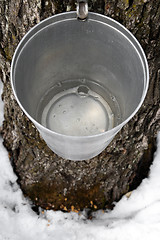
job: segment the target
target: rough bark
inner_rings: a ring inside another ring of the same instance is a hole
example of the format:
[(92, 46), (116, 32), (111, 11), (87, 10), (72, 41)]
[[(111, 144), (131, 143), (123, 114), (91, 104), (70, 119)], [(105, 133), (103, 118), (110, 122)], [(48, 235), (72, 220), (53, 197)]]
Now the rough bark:
[(157, 133), (160, 129), (160, 50), (160, 0), (155, 0), (151, 1), (147, 0), (107, 0), (89, 1), (90, 10), (107, 15), (117, 20), (127, 27), (137, 38), (145, 51), (148, 60), (150, 72), (150, 84), (148, 94), (142, 107), (132, 120), (128, 123), (114, 139), (108, 147), (98, 156), (90, 160), (74, 162), (60, 158), (49, 149), (39, 135), (35, 127), (26, 117), (17, 104), (13, 95), (10, 84), (10, 65), (13, 54), (17, 45), (26, 32), (37, 23), (41, 20), (56, 13), (75, 9), (74, 1), (28, 0), (0, 0), (0, 75), (4, 85), (3, 95), (2, 96), (4, 103), (4, 120), (1, 132), (4, 140), (4, 144), (8, 150), (15, 170), (19, 178), (19, 183), (24, 193), (36, 204), (46, 208), (69, 210), (88, 208), (97, 209), (109, 207), (113, 201), (118, 201), (122, 195), (133, 189), (146, 175), (152, 160), (152, 156), (155, 148), (155, 140)]

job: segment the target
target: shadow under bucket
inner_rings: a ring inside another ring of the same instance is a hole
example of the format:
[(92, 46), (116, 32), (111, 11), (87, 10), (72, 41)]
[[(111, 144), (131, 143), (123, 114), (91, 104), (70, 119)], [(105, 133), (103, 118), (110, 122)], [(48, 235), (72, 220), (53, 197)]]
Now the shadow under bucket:
[(84, 160), (89, 159), (99, 154), (108, 145), (115, 135), (134, 115), (138, 110), (142, 104), (147, 92), (149, 79), (148, 66), (145, 55), (140, 45), (133, 35), (124, 27), (114, 20), (105, 16), (93, 13), (89, 13), (86, 21), (77, 20), (77, 15), (75, 11), (56, 15), (41, 22), (28, 32), (18, 45), (12, 61), (11, 72), (11, 81), (13, 90), (18, 103), (22, 109), (35, 125), (43, 138), (51, 149), (60, 156), (66, 159), (75, 160)]

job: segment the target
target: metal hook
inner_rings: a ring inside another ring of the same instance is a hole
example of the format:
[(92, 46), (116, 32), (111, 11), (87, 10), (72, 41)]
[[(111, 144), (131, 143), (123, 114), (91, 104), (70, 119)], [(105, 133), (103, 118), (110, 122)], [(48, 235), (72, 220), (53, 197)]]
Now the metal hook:
[(88, 5), (87, 0), (77, 0), (77, 18), (81, 20), (86, 20), (88, 15)]

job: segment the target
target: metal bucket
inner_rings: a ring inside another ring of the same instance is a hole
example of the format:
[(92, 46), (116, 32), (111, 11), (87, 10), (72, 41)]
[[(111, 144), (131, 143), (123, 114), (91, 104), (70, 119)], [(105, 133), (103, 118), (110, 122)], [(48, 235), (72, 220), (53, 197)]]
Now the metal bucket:
[(123, 26), (111, 18), (95, 13), (89, 13), (86, 21), (78, 21), (76, 12), (69, 12), (53, 16), (41, 22), (29, 31), (21, 41), (16, 50), (12, 61), (11, 72), (11, 83), (17, 101), (24, 112), (36, 126), (49, 148), (63, 158), (73, 160), (82, 160), (89, 159), (99, 154), (111, 141), (116, 134), (135, 114), (142, 104), (147, 92), (149, 80), (148, 64), (144, 53), (140, 45), (133, 35)]

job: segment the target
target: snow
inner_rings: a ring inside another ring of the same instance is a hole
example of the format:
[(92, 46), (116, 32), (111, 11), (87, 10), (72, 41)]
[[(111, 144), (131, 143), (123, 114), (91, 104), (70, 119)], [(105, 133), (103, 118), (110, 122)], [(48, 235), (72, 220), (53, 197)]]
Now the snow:
[[(148, 178), (144, 180), (138, 188), (132, 192), (130, 197), (124, 196), (119, 202), (115, 204), (115, 208), (111, 211), (104, 212), (100, 210), (95, 213), (92, 220), (85, 219), (85, 210), (79, 214), (74, 212), (68, 213), (64, 213), (60, 211), (52, 211), (50, 210), (44, 211), (39, 207), (39, 215), (34, 212), (31, 207), (31, 202), (23, 196), (22, 192), (17, 183), (17, 178), (13, 171), (12, 167), (9, 160), (8, 154), (2, 143), (2, 138), (0, 138), (0, 219), (0, 240), (64, 240), (133, 240), (138, 240), (142, 239), (149, 240), (158, 240), (160, 237), (160, 132), (157, 138), (157, 150), (154, 157), (154, 161), (150, 169), (150, 173)], [(3, 105), (1, 101), (0, 106), (0, 125), (2, 124), (3, 118)]]

